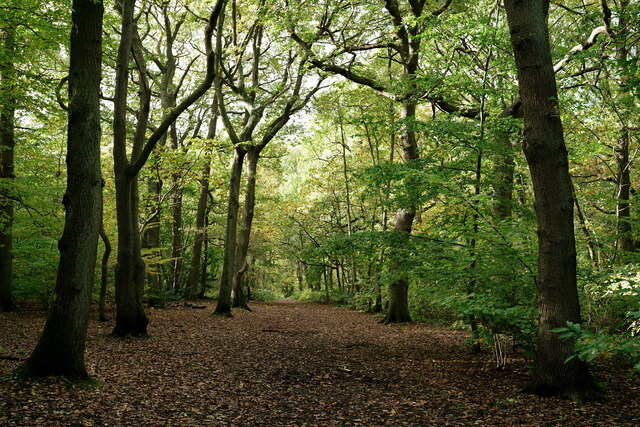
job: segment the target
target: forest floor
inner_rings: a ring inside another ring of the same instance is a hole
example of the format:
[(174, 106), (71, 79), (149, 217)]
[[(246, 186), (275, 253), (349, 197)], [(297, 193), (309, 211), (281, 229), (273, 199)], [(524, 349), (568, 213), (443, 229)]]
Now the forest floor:
[[(91, 321), (86, 356), (89, 372), (103, 384), (95, 389), (83, 389), (58, 378), (19, 384), (7, 376), (0, 378), (0, 426), (79, 425), (139, 426), (294, 425), (607, 425), (640, 425), (640, 378), (627, 376), (626, 368), (612, 362), (592, 367), (608, 391), (608, 402), (579, 405), (572, 402), (521, 394), (519, 390), (528, 377), (529, 361), (521, 357), (510, 359), (504, 370), (496, 370), (490, 353), (472, 357), (465, 343), (467, 333), (424, 324), (382, 326), (374, 316), (327, 305), (294, 302), (252, 303), (253, 312), (238, 311), (232, 319), (211, 315), (215, 302), (195, 302), (208, 308), (196, 309), (182, 305), (165, 309), (149, 310), (149, 337), (121, 339), (108, 336), (114, 322)], [(0, 315), (0, 374), (11, 372), (35, 345), (44, 320), (43, 311), (25, 310)]]

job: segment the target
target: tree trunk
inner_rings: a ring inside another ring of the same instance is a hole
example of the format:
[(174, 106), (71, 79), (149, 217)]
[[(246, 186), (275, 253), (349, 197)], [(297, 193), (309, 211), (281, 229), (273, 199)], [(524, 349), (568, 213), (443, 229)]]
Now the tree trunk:
[[(118, 252), (116, 270), (116, 292), (117, 318), (113, 333), (117, 336), (145, 334), (148, 322), (142, 302), (145, 275), (144, 266), (140, 252), (140, 236), (138, 228), (138, 198), (137, 177), (153, 150), (178, 117), (210, 88), (214, 79), (214, 56), (212, 46), (212, 36), (214, 27), (221, 13), (224, 0), (217, 0), (209, 17), (205, 33), (205, 45), (207, 68), (203, 81), (173, 109), (167, 112), (150, 137), (146, 139), (150, 100), (150, 91), (147, 72), (141, 45), (133, 19), (136, 0), (124, 0), (122, 8), (122, 26), (120, 43), (116, 63), (116, 81), (114, 97), (114, 121), (113, 125), (114, 141), (113, 147), (116, 190), (116, 205), (118, 228)], [(128, 158), (126, 141), (127, 133), (127, 104), (129, 56), (132, 49), (137, 67), (140, 93), (140, 105), (137, 117), (137, 123), (130, 163)]]
[[(15, 50), (15, 29), (8, 27), (4, 30), (3, 39), (6, 58), (0, 65), (0, 148), (1, 152), (0, 169), (0, 179), (6, 182), (2, 185), (8, 189), (9, 196), (13, 193), (14, 165), (15, 129), (15, 101), (14, 89), (16, 85), (15, 79), (15, 69), (11, 59), (12, 55)], [(9, 197), (0, 197), (0, 312), (7, 312), (15, 309), (13, 297), (13, 255), (12, 248), (13, 238), (12, 229), (14, 217), (14, 200)]]
[(575, 188), (572, 180), (572, 195), (574, 203), (575, 211), (577, 215), (581, 230), (583, 234), (588, 251), (589, 256), (592, 266), (595, 270), (599, 270), (599, 260), (598, 253), (594, 244), (594, 240), (588, 228), (586, 219), (579, 204)]
[(69, 109), (67, 151), (67, 188), (63, 200), (66, 212), (63, 235), (59, 242), (60, 258), (53, 304), (41, 336), (33, 352), (26, 362), (18, 368), (17, 373), (23, 376), (40, 376), (62, 375), (75, 380), (82, 380), (88, 378), (84, 360), (85, 343), (93, 285), (97, 252), (97, 241), (100, 229), (102, 200), (102, 186), (100, 156), (100, 96), (101, 54), (103, 3), (89, 0), (73, 0), (69, 79)]
[[(114, 137), (114, 166), (116, 197), (116, 213), (118, 228), (118, 250), (115, 274), (116, 323), (112, 333), (116, 336), (135, 335), (145, 334), (148, 322), (144, 309), (142, 298), (144, 283), (144, 264), (141, 264), (140, 243), (137, 220), (137, 174), (132, 173), (127, 154), (127, 138), (126, 115), (128, 84), (128, 71), (130, 55), (133, 46), (134, 30), (133, 14), (135, 7), (135, 0), (124, 0), (122, 11), (122, 24), (121, 37), (116, 64), (116, 80), (113, 129)], [(134, 145), (138, 145), (141, 127), (139, 120)], [(141, 102), (142, 108), (148, 108), (148, 102)], [(142, 110), (139, 118), (146, 119)], [(149, 95), (144, 93), (145, 98)]]
[(187, 286), (189, 296), (197, 296), (201, 262), (202, 260), (202, 249), (205, 236), (205, 219), (207, 208), (207, 204), (209, 189), (210, 163), (211, 160), (208, 154), (205, 159), (205, 164), (203, 168), (201, 179), (201, 186), (196, 215), (196, 231), (194, 240), (190, 270)]
[[(206, 219), (208, 211), (209, 184), (211, 157), (210, 152), (207, 152), (200, 182), (201, 186), (196, 215), (196, 228), (189, 274), (186, 286), (188, 294), (191, 296), (199, 295), (203, 299), (206, 285), (206, 276), (204, 279), (204, 285), (200, 293), (198, 293), (198, 288), (200, 269), (202, 258), (202, 249), (206, 234)], [(215, 138), (217, 130), (218, 108), (217, 102), (214, 98), (207, 135), (208, 140)], [(204, 266), (203, 276), (206, 271), (206, 266)]]
[[(390, 257), (394, 266), (394, 278), (389, 287), (389, 309), (383, 323), (410, 322), (411, 318), (408, 306), (408, 278), (406, 270), (400, 260), (393, 258), (397, 258), (396, 250), (392, 249), (390, 252)], [(415, 104), (409, 103), (403, 105), (401, 117), (405, 127), (402, 134), (402, 144), (404, 161), (409, 162), (418, 158), (417, 145), (413, 124), (415, 120), (416, 108)], [(396, 215), (395, 231), (398, 235), (398, 246), (403, 246), (408, 240), (412, 230), (413, 221), (415, 217), (416, 207), (412, 207), (399, 209)], [(414, 192), (413, 183), (409, 181), (407, 190), (410, 194)]]
[(208, 249), (209, 243), (208, 232), (209, 220), (210, 206), (208, 206), (205, 213), (204, 223), (203, 240), (203, 252), (204, 252), (200, 275), (200, 290), (198, 296), (200, 299), (204, 298), (207, 288), (207, 281)]
[(634, 245), (632, 235), (632, 227), (630, 221), (630, 191), (631, 187), (630, 172), (629, 139), (629, 130), (626, 124), (622, 124), (617, 144), (614, 149), (617, 169), (616, 212), (617, 226), (616, 224), (617, 238), (617, 249), (623, 252), (629, 252), (634, 251)]
[[(170, 267), (170, 273), (171, 287), (177, 294), (180, 290), (181, 286), (181, 274), (183, 258), (182, 242), (183, 238), (182, 233), (183, 226), (182, 211), (182, 199), (181, 174), (179, 166), (172, 174), (173, 187), (172, 204), (171, 241), (171, 249), (172, 253)], [(174, 152), (180, 150), (176, 126), (171, 127), (170, 133), (171, 147)], [(176, 168), (177, 164), (172, 166)]]
[(576, 256), (573, 217), (573, 204), (567, 154), (559, 112), (558, 97), (550, 50), (544, 7), (539, 0), (504, 0), (518, 73), (519, 88), (524, 110), (524, 142), (523, 147), (532, 178), (538, 227), (539, 246), (538, 273), (538, 306), (539, 314), (538, 343), (534, 369), (529, 391), (541, 395), (554, 395), (582, 401), (593, 397), (594, 383), (585, 363), (576, 358), (566, 362), (572, 354), (573, 341), (559, 339), (552, 329), (566, 326), (567, 320), (576, 323), (581, 322), (576, 280)]
[(162, 293), (163, 289), (161, 278), (161, 268), (158, 262), (162, 256), (160, 245), (160, 226), (161, 204), (162, 181), (159, 179), (152, 179), (150, 178), (147, 183), (148, 200), (147, 205), (150, 215), (143, 232), (141, 246), (146, 250), (147, 268), (147, 280), (152, 293), (158, 296)]
[(496, 133), (497, 151), (494, 156), (495, 160), (494, 175), (492, 184), (494, 195), (493, 211), (496, 220), (501, 221), (511, 218), (513, 198), (514, 176), (515, 163), (514, 156), (514, 148), (510, 136), (509, 130), (499, 129)]
[(249, 148), (247, 155), (247, 167), (246, 190), (242, 223), (240, 229), (238, 246), (236, 250), (236, 263), (233, 287), (234, 292), (233, 307), (237, 307), (249, 310), (247, 303), (247, 297), (244, 291), (242, 277), (247, 265), (247, 257), (255, 205), (255, 193), (257, 166), (261, 150), (256, 146)]
[(110, 242), (103, 225), (102, 224), (100, 231), (100, 236), (102, 239), (105, 247), (103, 255), (101, 262), (101, 284), (99, 296), (99, 321), (107, 321), (106, 308), (105, 309), (106, 301), (106, 294), (108, 283), (108, 262), (112, 248)]
[[(631, 183), (630, 172), (631, 164), (629, 148), (630, 134), (628, 124), (631, 120), (628, 113), (627, 102), (623, 102), (618, 140), (614, 149), (617, 171), (616, 211), (617, 227), (617, 249), (623, 252), (631, 252), (635, 250), (634, 241), (632, 234), (630, 202)], [(626, 22), (625, 15), (629, 0), (621, 0), (619, 7), (619, 14), (622, 20), (619, 24), (621, 29), (616, 38), (619, 44), (616, 49), (616, 59), (625, 72), (623, 74), (628, 75), (627, 64), (628, 56), (627, 39), (628, 31), (625, 26)], [(619, 84), (621, 97), (627, 99), (630, 95), (626, 76), (623, 76)]]
[(172, 199), (172, 259), (170, 266), (171, 287), (175, 292), (179, 292), (182, 285), (181, 280), (181, 276), (183, 260), (182, 256), (183, 252), (182, 243), (183, 239), (183, 235), (182, 231), (183, 227), (182, 208), (182, 188), (180, 188), (179, 178), (174, 180), (175, 187)]
[(234, 157), (230, 175), (226, 229), (224, 257), (218, 300), (214, 314), (227, 316), (231, 316), (231, 295), (235, 265), (236, 242), (239, 204), (240, 183), (244, 158), (247, 151), (240, 146), (236, 146), (234, 150)]

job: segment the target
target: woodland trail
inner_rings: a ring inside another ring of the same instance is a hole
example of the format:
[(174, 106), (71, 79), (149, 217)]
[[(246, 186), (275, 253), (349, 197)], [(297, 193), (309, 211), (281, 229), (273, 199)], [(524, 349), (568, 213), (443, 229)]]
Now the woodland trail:
[[(627, 377), (624, 368), (613, 364), (596, 366), (596, 373), (608, 389), (609, 402), (583, 405), (520, 394), (518, 390), (527, 378), (527, 361), (522, 358), (512, 360), (502, 372), (495, 369), (490, 355), (471, 357), (465, 345), (466, 333), (424, 324), (382, 326), (370, 315), (321, 304), (288, 302), (252, 303), (253, 312), (236, 312), (233, 319), (211, 316), (215, 303), (207, 300), (205, 310), (181, 306), (150, 311), (150, 338), (117, 339), (107, 336), (114, 323), (91, 321), (86, 356), (88, 371), (105, 385), (91, 391), (67, 384), (59, 378), (20, 386), (7, 377), (0, 379), (0, 426), (54, 425), (113, 426), (326, 425), (640, 425), (640, 380)], [(0, 374), (12, 371), (26, 354), (34, 346), (45, 317), (43, 312), (0, 313)]]

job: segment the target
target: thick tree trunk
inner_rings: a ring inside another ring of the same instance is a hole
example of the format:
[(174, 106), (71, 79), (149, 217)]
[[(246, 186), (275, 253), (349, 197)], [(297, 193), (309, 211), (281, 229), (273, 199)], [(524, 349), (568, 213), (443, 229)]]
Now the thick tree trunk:
[[(8, 27), (4, 30), (3, 42), (6, 53), (6, 60), (0, 63), (0, 148), (1, 152), (0, 177), (4, 181), (3, 185), (10, 194), (13, 190), (13, 185), (5, 181), (13, 182), (14, 177), (15, 118), (15, 97), (13, 93), (16, 82), (14, 81), (15, 73), (14, 65), (11, 60), (11, 56), (15, 49), (15, 29)], [(14, 311), (15, 307), (13, 296), (13, 253), (12, 248), (13, 238), (12, 229), (14, 217), (14, 203), (12, 197), (0, 197), (0, 312)]]
[(63, 201), (66, 211), (64, 232), (59, 242), (60, 258), (53, 304), (41, 336), (33, 352), (26, 362), (18, 368), (17, 373), (23, 376), (37, 376), (62, 375), (72, 379), (86, 379), (88, 375), (84, 361), (84, 354), (97, 251), (97, 241), (100, 229), (102, 200), (102, 186), (100, 156), (100, 99), (101, 53), (103, 3), (89, 0), (73, 0), (71, 43), (70, 48), (68, 146), (66, 163), (68, 172), (67, 188)]
[(573, 217), (573, 204), (567, 154), (559, 112), (558, 97), (550, 50), (544, 7), (539, 0), (504, 0), (516, 62), (520, 91), (524, 112), (524, 150), (532, 178), (538, 227), (539, 246), (538, 273), (538, 304), (539, 316), (538, 341), (534, 372), (529, 389), (536, 394), (561, 396), (583, 401), (592, 397), (593, 381), (586, 364), (576, 358), (567, 362), (568, 357), (572, 355), (572, 341), (559, 339), (552, 329), (566, 326), (567, 321), (581, 323), (576, 281), (576, 256)]
[(112, 333), (116, 336), (137, 335), (145, 335), (148, 322), (144, 309), (143, 300), (143, 287), (140, 282), (144, 280), (144, 265), (140, 266), (141, 260), (135, 249), (141, 247), (136, 244), (137, 224), (132, 221), (135, 216), (133, 203), (134, 185), (132, 178), (125, 173), (120, 176), (116, 175), (116, 205), (118, 225), (118, 246), (117, 261), (115, 272), (116, 323)]
[(260, 154), (260, 147), (252, 147), (248, 149), (247, 158), (247, 167), (246, 188), (243, 217), (240, 229), (238, 245), (236, 252), (236, 263), (234, 273), (233, 289), (234, 293), (233, 306), (249, 310), (247, 303), (247, 297), (243, 287), (243, 275), (246, 270), (247, 262), (247, 256), (249, 245), (255, 205), (255, 193), (257, 166)]
[[(389, 306), (388, 311), (383, 323), (410, 322), (411, 318), (408, 307), (408, 278), (406, 270), (400, 260), (393, 260), (397, 257), (396, 250), (392, 248), (390, 251), (390, 257), (394, 266), (394, 279), (389, 286)], [(405, 123), (405, 127), (402, 134), (402, 145), (404, 161), (409, 162), (418, 158), (417, 145), (413, 123), (415, 120), (416, 108), (415, 104), (408, 103), (403, 105), (401, 118)], [(399, 240), (397, 244), (401, 246), (407, 242), (411, 233), (417, 207), (413, 206), (408, 208), (399, 209), (396, 215), (395, 232), (398, 234)], [(407, 184), (407, 190), (411, 195), (415, 190), (412, 181)]]
[[(145, 334), (148, 322), (142, 301), (144, 282), (144, 267), (140, 253), (140, 242), (137, 219), (137, 173), (133, 173), (127, 157), (127, 136), (126, 115), (128, 84), (128, 69), (135, 31), (133, 16), (136, 0), (124, 0), (122, 11), (122, 24), (121, 37), (116, 64), (116, 83), (114, 109), (114, 166), (116, 197), (116, 213), (118, 228), (118, 250), (115, 274), (116, 323), (112, 333), (116, 336), (135, 335)], [(134, 151), (139, 151), (140, 139), (143, 134), (141, 128), (147, 129), (138, 121)], [(139, 119), (146, 121), (148, 115), (141, 110)], [(142, 108), (148, 108), (148, 102), (142, 102)], [(144, 93), (145, 101), (148, 94)]]
[(214, 314), (227, 316), (231, 316), (231, 295), (235, 265), (236, 242), (238, 218), (239, 205), (240, 183), (244, 158), (246, 154), (246, 150), (242, 146), (237, 146), (234, 150), (234, 157), (230, 174), (228, 204), (225, 241), (225, 246), (223, 264), (218, 300)]

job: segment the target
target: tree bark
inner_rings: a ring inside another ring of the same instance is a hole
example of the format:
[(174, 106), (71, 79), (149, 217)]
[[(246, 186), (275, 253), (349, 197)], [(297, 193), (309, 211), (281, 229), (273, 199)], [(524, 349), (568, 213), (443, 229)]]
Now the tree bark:
[(93, 285), (97, 252), (97, 241), (100, 229), (102, 200), (102, 186), (100, 156), (100, 98), (101, 56), (103, 3), (90, 0), (73, 0), (69, 77), (69, 109), (67, 149), (67, 188), (63, 200), (66, 211), (64, 231), (59, 243), (60, 256), (54, 300), (41, 336), (33, 352), (24, 364), (18, 368), (17, 374), (27, 377), (36, 376), (63, 375), (70, 379), (83, 380), (89, 378), (84, 361), (85, 343)]
[(15, 121), (15, 108), (16, 100), (13, 92), (16, 85), (15, 78), (15, 68), (11, 58), (15, 50), (15, 30), (9, 26), (4, 30), (3, 41), (6, 59), (0, 65), (0, 148), (1, 152), (0, 167), (0, 180), (11, 182), (3, 185), (9, 193), (7, 197), (0, 197), (0, 312), (7, 312), (16, 309), (13, 297), (13, 238), (12, 229), (14, 217), (14, 202), (12, 198), (14, 173)]
[[(183, 259), (183, 232), (182, 199), (183, 192), (181, 186), (181, 177), (179, 173), (174, 173), (172, 177), (174, 188), (172, 198), (171, 247), (172, 251), (172, 259), (170, 265), (171, 288), (178, 294), (182, 285), (181, 278)], [(177, 151), (179, 149), (177, 144), (172, 144), (172, 149)]]
[(102, 224), (100, 231), (100, 236), (103, 241), (105, 247), (101, 263), (101, 283), (99, 297), (99, 321), (108, 321), (106, 313), (106, 294), (108, 283), (108, 263), (112, 248), (111, 247), (110, 241), (103, 225)]
[(518, 74), (519, 87), (524, 111), (524, 151), (532, 178), (538, 227), (539, 248), (538, 259), (538, 305), (539, 315), (538, 342), (533, 375), (528, 390), (539, 395), (554, 395), (582, 401), (593, 397), (594, 383), (585, 363), (576, 358), (567, 362), (568, 357), (572, 355), (572, 341), (559, 339), (552, 329), (566, 326), (567, 320), (576, 323), (581, 322), (576, 280), (576, 259), (571, 182), (568, 170), (568, 161), (559, 109), (555, 76), (553, 70), (544, 5), (538, 0), (505, 0), (505, 5)]
[[(629, 148), (630, 134), (628, 123), (630, 119), (627, 108), (624, 104), (620, 116), (621, 120), (618, 140), (614, 150), (614, 154), (617, 170), (616, 213), (617, 249), (623, 252), (631, 252), (635, 250), (634, 240), (632, 235), (631, 214), (630, 204), (631, 182), (630, 172), (631, 164)], [(616, 59), (623, 69), (627, 69), (628, 52), (627, 39), (628, 31), (626, 27), (625, 17), (628, 0), (621, 0), (619, 7), (619, 14), (622, 20), (619, 24), (621, 29), (617, 36)], [(622, 76), (619, 84), (621, 98), (630, 97), (626, 76)]]
[[(115, 336), (136, 335), (145, 335), (148, 322), (142, 301), (144, 282), (144, 265), (142, 265), (142, 278), (140, 274), (141, 255), (139, 251), (140, 247), (137, 219), (137, 205), (133, 199), (137, 199), (137, 174), (132, 173), (127, 155), (127, 135), (126, 114), (128, 86), (128, 74), (130, 55), (133, 45), (135, 26), (133, 19), (135, 0), (123, 0), (121, 37), (116, 64), (116, 80), (113, 129), (114, 137), (114, 167), (116, 194), (116, 213), (118, 229), (118, 249), (115, 273), (116, 323), (112, 332)], [(141, 80), (142, 98), (139, 119), (148, 117), (143, 110), (148, 110), (148, 96)], [(140, 131), (140, 121), (136, 129)]]
[[(201, 186), (196, 215), (196, 231), (194, 239), (189, 275), (186, 287), (190, 296), (196, 296), (198, 293), (198, 286), (200, 274), (200, 268), (202, 260), (202, 249), (205, 238), (206, 228), (207, 203), (209, 195), (209, 181), (211, 165), (211, 154), (207, 153), (204, 160), (205, 161), (200, 182)], [(216, 135), (218, 114), (217, 113), (217, 102), (214, 100), (212, 107), (212, 112), (207, 135), (207, 140), (212, 140)]]
[(147, 183), (147, 206), (150, 213), (150, 217), (145, 226), (142, 237), (141, 247), (146, 250), (145, 253), (147, 276), (146, 278), (153, 293), (158, 296), (162, 293), (163, 289), (161, 277), (161, 268), (158, 262), (162, 256), (160, 245), (160, 227), (162, 180), (159, 177), (155, 179), (150, 178)]
[(240, 181), (244, 158), (246, 154), (246, 150), (238, 144), (234, 149), (234, 156), (230, 174), (228, 203), (227, 214), (224, 257), (218, 300), (214, 314), (227, 316), (231, 316), (231, 293), (233, 285), (232, 281), (235, 271), (235, 257), (239, 205)]
[[(394, 279), (389, 285), (389, 306), (388, 311), (383, 321), (386, 324), (390, 323), (411, 322), (408, 303), (408, 277), (406, 269), (402, 267), (402, 261), (397, 259), (397, 249), (390, 249), (390, 257), (394, 266)], [(412, 123), (415, 119), (416, 105), (412, 103), (403, 104), (401, 118), (405, 125), (402, 135), (402, 145), (404, 161), (409, 162), (418, 158), (417, 145)], [(412, 230), (413, 221), (415, 217), (416, 209), (415, 205), (410, 207), (399, 209), (396, 215), (396, 221), (394, 229), (398, 236), (398, 240), (397, 245), (401, 247), (407, 243)], [(415, 190), (409, 181), (407, 188), (410, 194)]]
[(236, 259), (235, 274), (233, 284), (234, 297), (232, 306), (248, 310), (247, 297), (243, 287), (243, 275), (246, 270), (245, 266), (248, 267), (247, 258), (255, 204), (255, 193), (257, 166), (260, 153), (259, 147), (255, 146), (249, 148), (247, 155), (247, 169), (246, 188), (243, 217), (240, 229), (238, 245), (236, 251)]
[[(116, 324), (112, 333), (117, 336), (146, 334), (147, 319), (142, 302), (145, 275), (144, 266), (140, 252), (140, 236), (138, 228), (138, 208), (137, 177), (153, 150), (175, 121), (186, 109), (207, 92), (213, 82), (215, 57), (212, 47), (212, 33), (224, 5), (224, 0), (217, 0), (208, 19), (208, 24), (205, 30), (205, 45), (207, 68), (203, 81), (173, 109), (165, 114), (162, 120), (147, 140), (146, 136), (150, 93), (144, 61), (140, 51), (137, 37), (135, 46), (133, 42), (137, 34), (133, 20), (133, 12), (135, 8), (135, 0), (124, 0), (122, 11), (122, 24), (121, 37), (116, 64), (116, 85), (114, 99), (114, 168), (116, 188), (116, 205), (118, 228), (118, 251), (116, 269)], [(127, 156), (126, 129), (129, 54), (133, 47), (138, 71), (138, 76), (141, 100), (130, 163)]]

